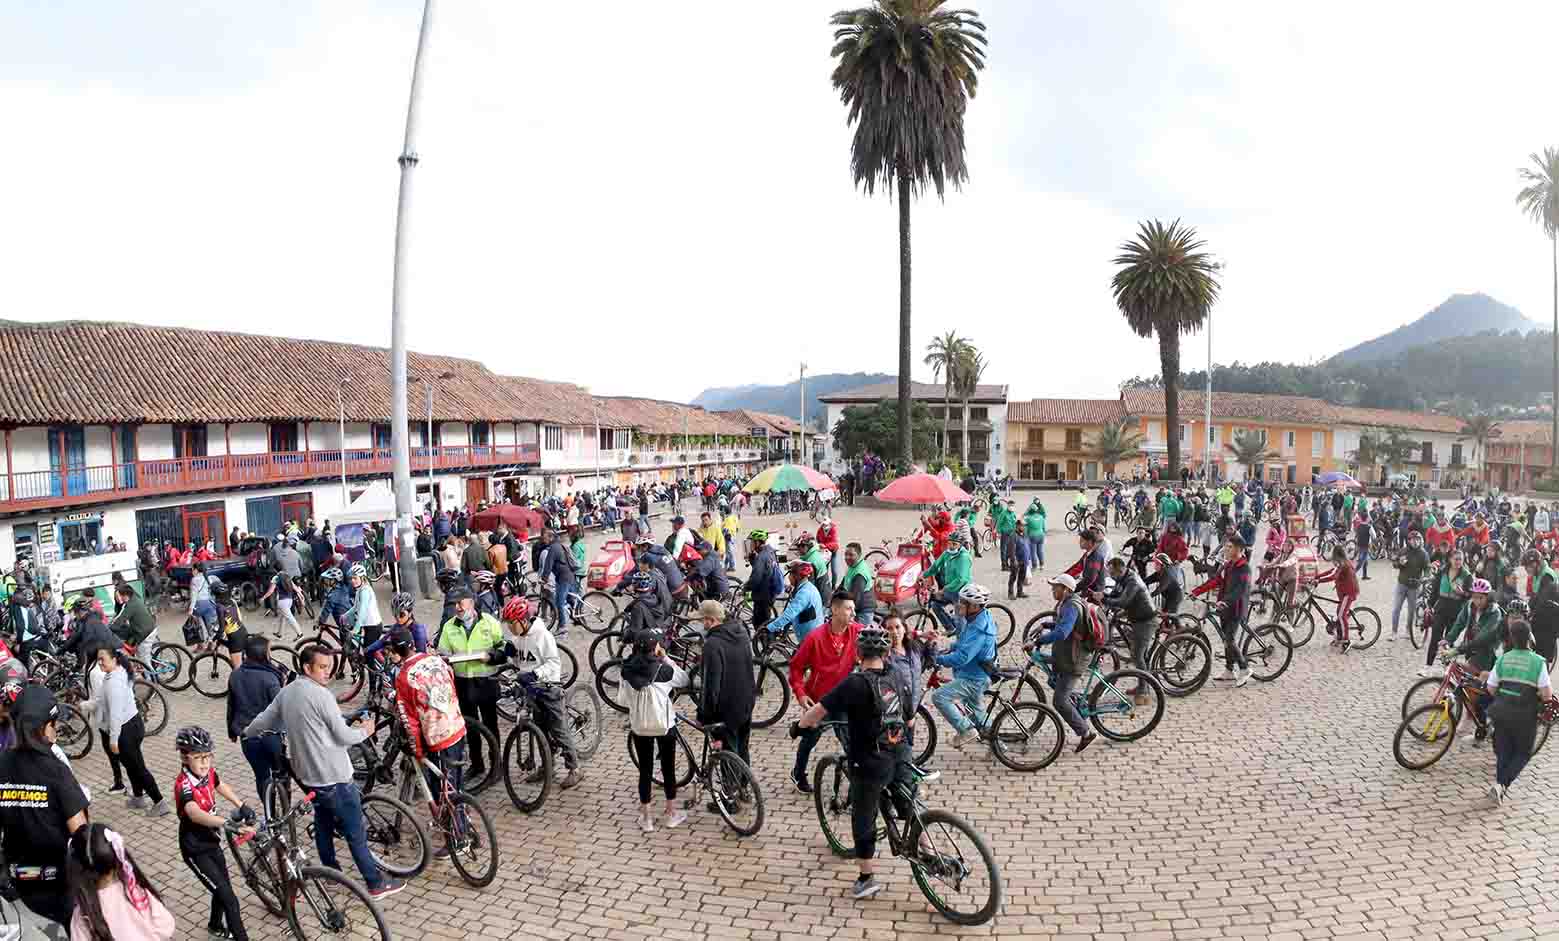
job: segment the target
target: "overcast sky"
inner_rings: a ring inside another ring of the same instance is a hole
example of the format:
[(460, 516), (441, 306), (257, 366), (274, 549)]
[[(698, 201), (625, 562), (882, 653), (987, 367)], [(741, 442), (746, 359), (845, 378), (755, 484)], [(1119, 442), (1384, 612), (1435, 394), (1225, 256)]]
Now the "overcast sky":
[[(1453, 292), (1484, 291), (1545, 323), (1552, 317), (1549, 244), (1514, 206), (1518, 170), (1532, 151), (1559, 144), (1551, 55), (1559, 3), (1100, 3), (983, 0), (990, 60), (968, 113), (969, 185), (914, 205), (914, 346), (955, 328), (988, 352), (987, 381), (1011, 384), (1014, 397), (1111, 395), (1122, 378), (1157, 371), (1157, 345), (1127, 332), (1109, 294), (1110, 259), (1141, 218), (1183, 218), (1228, 266), (1215, 320), (1216, 360), (1314, 360), (1417, 318)], [(438, 0), (427, 72), (410, 257), (409, 340), (414, 350), (476, 357), (497, 371), (581, 382), (597, 391), (689, 399), (705, 386), (789, 382), (803, 358), (814, 372), (895, 370), (897, 330), (896, 207), (851, 188), (845, 113), (829, 83), (832, 2), (603, 2), (562, 6), (519, 0)], [(0, 6), (0, 95), (6, 128), (0, 319), (104, 318), (388, 345), (396, 167), (421, 4), (416, 0), (101, 0), (13, 0)], [(1185, 341), (1184, 368), (1205, 364), (1204, 338)]]

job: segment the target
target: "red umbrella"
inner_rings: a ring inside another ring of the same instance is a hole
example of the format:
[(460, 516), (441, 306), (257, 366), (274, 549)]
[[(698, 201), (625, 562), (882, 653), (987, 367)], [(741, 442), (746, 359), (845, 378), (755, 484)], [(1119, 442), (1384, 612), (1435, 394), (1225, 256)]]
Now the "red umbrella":
[(877, 499), (889, 502), (916, 504), (954, 503), (972, 500), (972, 496), (953, 483), (937, 475), (925, 473), (915, 473), (897, 479), (875, 494)]
[(505, 503), (489, 507), (477, 513), (471, 521), (471, 530), (482, 532), (496, 531), (499, 521), (506, 523), (511, 531), (539, 532), (543, 527), (545, 518), (540, 512), (533, 509)]

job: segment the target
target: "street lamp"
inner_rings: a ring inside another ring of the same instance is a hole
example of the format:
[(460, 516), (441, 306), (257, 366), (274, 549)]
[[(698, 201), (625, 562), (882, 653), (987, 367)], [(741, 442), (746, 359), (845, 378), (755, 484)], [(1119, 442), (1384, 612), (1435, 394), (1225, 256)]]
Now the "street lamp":
[(420, 379), (426, 390), (426, 450), (429, 464), (428, 473), (430, 496), (430, 512), (437, 512), (438, 506), (437, 493), (434, 480), (434, 460), (433, 449), (434, 445), (433, 418), (434, 380), (445, 381), (455, 378), (455, 373), (446, 370), (433, 377)]
[(349, 374), (342, 374), (338, 381), (338, 412), (339, 422), (338, 431), (339, 435), (338, 446), (340, 461), (342, 510), (345, 510), (348, 504), (347, 475), (346, 468), (345, 443), (344, 398), (344, 389), (354, 378)]

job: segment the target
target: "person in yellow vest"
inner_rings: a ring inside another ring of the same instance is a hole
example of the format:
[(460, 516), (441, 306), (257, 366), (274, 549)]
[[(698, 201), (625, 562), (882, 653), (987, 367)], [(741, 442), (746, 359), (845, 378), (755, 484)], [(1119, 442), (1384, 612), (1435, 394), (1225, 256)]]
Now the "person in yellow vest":
[(738, 541), (738, 536), (742, 530), (741, 521), (736, 505), (732, 503), (724, 511), (722, 527), (725, 544), (725, 567), (728, 572), (735, 571), (733, 547)]
[[(489, 613), (478, 614), (474, 595), (467, 589), (459, 588), (448, 596), (456, 605), (455, 613), (442, 627), (438, 642), (438, 652), (452, 661), (456, 692), (460, 708), (468, 723), (480, 721), (496, 734), (498, 727), (498, 682), (495, 676), (499, 666), (489, 662), (489, 654), (505, 645), (501, 623)], [(471, 735), (470, 740), (470, 767), (467, 773), (468, 779), (479, 779), (485, 775), (486, 757), (483, 753), (483, 738), (479, 735)], [(494, 762), (501, 760), (495, 755)]]
[(725, 556), (727, 544), (721, 521), (710, 510), (706, 510), (701, 513), (700, 527), (699, 525), (698, 532), (702, 539), (713, 547), (715, 559)]

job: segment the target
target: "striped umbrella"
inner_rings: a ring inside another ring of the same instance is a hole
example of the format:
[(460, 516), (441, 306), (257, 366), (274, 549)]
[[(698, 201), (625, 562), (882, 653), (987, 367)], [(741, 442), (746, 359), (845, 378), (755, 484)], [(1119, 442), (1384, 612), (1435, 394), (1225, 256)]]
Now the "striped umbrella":
[(749, 493), (764, 493), (774, 491), (799, 491), (837, 489), (837, 485), (826, 475), (806, 467), (792, 464), (783, 464), (773, 466), (759, 473), (742, 489)]

